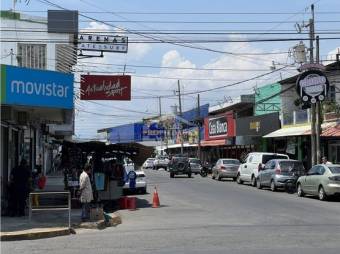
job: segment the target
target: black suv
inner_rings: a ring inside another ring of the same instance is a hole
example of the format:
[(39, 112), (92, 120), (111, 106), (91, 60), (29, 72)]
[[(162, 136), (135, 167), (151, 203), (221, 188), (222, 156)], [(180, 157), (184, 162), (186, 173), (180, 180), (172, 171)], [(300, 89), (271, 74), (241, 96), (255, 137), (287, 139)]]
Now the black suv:
[(175, 155), (177, 156), (173, 156), (169, 164), (169, 166), (170, 178), (174, 178), (175, 175), (183, 174), (187, 174), (190, 179), (192, 173), (191, 171), (189, 159), (187, 156), (181, 155)]

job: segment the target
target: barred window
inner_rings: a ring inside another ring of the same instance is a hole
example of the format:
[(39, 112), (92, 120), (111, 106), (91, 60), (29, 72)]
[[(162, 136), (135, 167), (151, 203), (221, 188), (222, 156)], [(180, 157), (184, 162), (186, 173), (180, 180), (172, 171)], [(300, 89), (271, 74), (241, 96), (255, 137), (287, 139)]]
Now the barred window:
[(19, 43), (18, 46), (18, 55), (17, 53), (18, 66), (23, 67), (33, 68), (40, 69), (46, 69), (47, 67), (47, 49), (46, 44), (25, 44)]

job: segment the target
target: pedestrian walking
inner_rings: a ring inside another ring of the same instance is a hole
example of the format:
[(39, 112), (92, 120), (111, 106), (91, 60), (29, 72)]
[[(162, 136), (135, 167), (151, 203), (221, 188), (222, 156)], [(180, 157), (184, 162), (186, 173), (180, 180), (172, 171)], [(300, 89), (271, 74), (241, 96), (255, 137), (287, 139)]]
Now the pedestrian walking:
[(322, 159), (322, 164), (327, 165), (331, 165), (332, 163), (328, 161), (326, 156), (323, 156)]
[(93, 194), (89, 174), (91, 170), (91, 165), (87, 164), (84, 168), (83, 172), (81, 173), (79, 182), (80, 188), (79, 187), (80, 193), (80, 201), (82, 204), (82, 210), (81, 217), (83, 221), (84, 221), (90, 218), (90, 203), (93, 199)]
[(27, 165), (27, 161), (24, 159), (22, 159), (19, 166), (16, 167), (12, 169), (10, 176), (11, 194), (11, 202), (10, 215), (13, 216), (24, 216), (25, 214), (26, 200), (28, 196), (30, 189), (30, 179), (31, 173), (30, 175), (29, 169)]

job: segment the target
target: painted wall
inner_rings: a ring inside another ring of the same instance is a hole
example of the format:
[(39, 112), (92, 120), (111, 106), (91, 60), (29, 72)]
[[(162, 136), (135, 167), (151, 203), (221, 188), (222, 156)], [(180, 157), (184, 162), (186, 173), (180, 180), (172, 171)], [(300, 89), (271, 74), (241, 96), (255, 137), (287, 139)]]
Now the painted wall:
[[(273, 84), (269, 84), (256, 89), (255, 98), (255, 102), (254, 115), (261, 115), (276, 112), (280, 112), (281, 110), (281, 96), (277, 95), (272, 98), (270, 98), (270, 97), (281, 92), (281, 86), (278, 82)], [(271, 99), (265, 100), (268, 98), (269, 98)]]

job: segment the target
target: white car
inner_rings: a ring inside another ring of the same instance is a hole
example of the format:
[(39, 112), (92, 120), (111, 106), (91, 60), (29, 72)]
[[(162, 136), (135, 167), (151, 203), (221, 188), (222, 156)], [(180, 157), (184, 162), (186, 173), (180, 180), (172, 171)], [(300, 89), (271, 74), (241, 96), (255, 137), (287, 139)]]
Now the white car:
[(166, 171), (168, 168), (169, 160), (167, 156), (159, 155), (161, 156), (156, 157), (156, 158), (153, 163), (154, 165), (153, 169), (158, 170), (160, 168), (164, 168)]
[[(135, 171), (137, 177), (136, 179), (136, 183), (135, 190), (144, 194), (147, 192), (147, 185), (146, 178), (145, 174), (143, 170), (137, 170), (139, 171)], [(123, 187), (123, 190), (130, 190), (129, 181), (128, 179), (127, 179)], [(127, 174), (129, 173), (127, 172), (126, 172)]]
[(253, 153), (249, 153), (243, 163), (239, 166), (236, 180), (238, 184), (243, 184), (243, 182), (250, 182), (252, 186), (256, 187), (256, 180), (258, 176), (258, 174), (260, 170), (269, 160), (276, 159), (289, 159), (288, 155), (284, 154), (271, 153), (255, 152), (251, 152)]
[(145, 169), (151, 168), (151, 170), (154, 166), (154, 164), (155, 158), (149, 158), (143, 163), (142, 168)]

